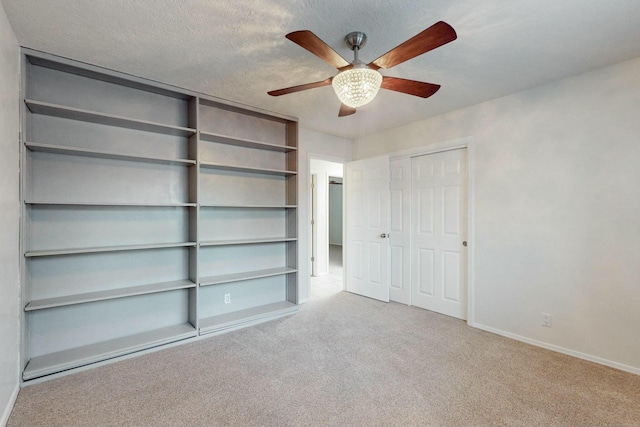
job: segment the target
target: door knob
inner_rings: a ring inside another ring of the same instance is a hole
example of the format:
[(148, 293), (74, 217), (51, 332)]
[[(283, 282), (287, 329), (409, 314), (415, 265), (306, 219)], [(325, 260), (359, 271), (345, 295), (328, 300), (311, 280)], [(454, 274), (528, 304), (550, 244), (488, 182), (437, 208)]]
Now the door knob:
[(383, 233), (379, 236), (382, 238), (385, 238), (389, 236), (385, 233)]
[(463, 241), (462, 243), (465, 248), (467, 245), (467, 241)]

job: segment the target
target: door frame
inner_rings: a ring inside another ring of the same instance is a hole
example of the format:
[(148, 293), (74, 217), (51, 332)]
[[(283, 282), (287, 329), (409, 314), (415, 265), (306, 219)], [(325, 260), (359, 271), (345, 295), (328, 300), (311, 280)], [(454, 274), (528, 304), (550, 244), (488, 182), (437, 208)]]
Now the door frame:
[[(340, 157), (320, 154), (313, 152), (308, 152), (306, 158), (306, 173), (308, 177), (309, 186), (307, 196), (307, 207), (309, 214), (309, 220), (311, 219), (312, 199), (313, 195), (311, 191), (311, 160), (318, 160), (341, 164), (343, 169), (343, 177), (344, 175), (345, 164), (351, 160), (344, 157)], [(309, 297), (302, 301), (302, 303), (306, 303), (310, 298), (311, 292), (311, 274), (313, 267), (311, 264), (311, 254), (312, 250), (311, 246), (313, 243), (312, 228), (309, 221), (307, 232), (308, 255), (307, 259), (301, 262), (305, 262), (308, 267), (308, 276), (304, 282), (306, 287), (306, 292)], [(342, 282), (344, 290), (346, 278), (344, 275), (346, 263), (346, 254), (347, 248), (345, 240), (345, 231), (343, 226), (343, 254), (342, 252), (343, 273)], [(344, 219), (346, 214), (345, 210), (346, 204), (345, 199), (346, 195), (343, 190), (343, 210), (342, 214), (343, 218), (343, 224), (344, 226)], [(301, 199), (299, 203), (303, 203)]]
[(475, 241), (474, 220), (475, 216), (474, 212), (475, 188), (475, 145), (473, 136), (468, 136), (460, 138), (400, 151), (389, 153), (389, 160), (408, 158), (465, 148), (467, 149), (467, 184), (468, 188), (467, 197), (467, 229), (468, 235), (467, 240), (468, 244), (467, 249), (467, 322), (470, 326), (475, 326), (475, 294), (474, 281), (475, 271), (474, 267)]

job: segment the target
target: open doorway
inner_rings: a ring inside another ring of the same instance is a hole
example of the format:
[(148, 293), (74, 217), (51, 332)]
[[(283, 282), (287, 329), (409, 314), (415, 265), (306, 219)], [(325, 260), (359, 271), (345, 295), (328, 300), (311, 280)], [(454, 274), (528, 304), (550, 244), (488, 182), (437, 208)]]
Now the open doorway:
[(340, 292), (344, 289), (343, 278), (342, 235), (343, 223), (343, 194), (342, 190), (343, 174), (343, 164), (329, 161), (311, 158), (310, 163), (310, 171), (312, 186), (311, 196), (312, 230), (310, 243), (311, 262), (311, 298), (322, 298)]

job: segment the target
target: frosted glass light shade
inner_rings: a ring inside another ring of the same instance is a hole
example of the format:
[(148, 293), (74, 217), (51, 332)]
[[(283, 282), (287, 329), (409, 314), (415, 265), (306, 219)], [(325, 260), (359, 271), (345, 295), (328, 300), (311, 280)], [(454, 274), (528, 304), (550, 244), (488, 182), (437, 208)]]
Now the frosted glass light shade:
[(342, 103), (350, 107), (355, 108), (362, 106), (370, 102), (377, 94), (382, 82), (382, 76), (378, 71), (365, 67), (360, 68), (353, 68), (342, 72), (336, 75), (332, 81), (332, 85), (337, 96)]

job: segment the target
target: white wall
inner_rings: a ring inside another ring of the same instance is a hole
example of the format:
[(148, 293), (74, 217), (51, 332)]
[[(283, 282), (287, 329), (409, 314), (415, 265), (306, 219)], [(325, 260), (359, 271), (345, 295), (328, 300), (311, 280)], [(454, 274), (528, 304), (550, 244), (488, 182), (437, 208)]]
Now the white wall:
[(298, 242), (299, 248), (299, 289), (301, 302), (305, 302), (309, 299), (310, 291), (310, 259), (311, 255), (309, 251), (310, 239), (310, 213), (309, 209), (310, 191), (310, 157), (336, 162), (345, 162), (351, 160), (352, 152), (352, 140), (338, 137), (303, 128), (305, 124), (301, 122), (299, 131), (298, 168), (298, 184), (299, 238)]
[(19, 370), (19, 306), (20, 302), (19, 265), (19, 146), (18, 139), (19, 117), (19, 46), (0, 3), (0, 187), (0, 425), (5, 425), (18, 392)]
[[(639, 58), (437, 117), (407, 125), (354, 142), (354, 157), (358, 159), (472, 135), (475, 152), (475, 239), (470, 242), (475, 252), (474, 325), (523, 340), (635, 372), (640, 373), (640, 64)], [(541, 327), (541, 312), (552, 313), (553, 328)], [(439, 102), (436, 96), (425, 102)]]
[(329, 176), (339, 177), (343, 177), (343, 164), (319, 159), (311, 157), (310, 162), (310, 173), (317, 176), (316, 186), (317, 206), (316, 205), (317, 220), (316, 224), (317, 238), (315, 242), (313, 242), (316, 246), (316, 260), (316, 275), (321, 276), (329, 274)]

